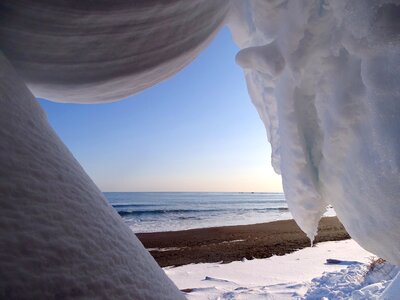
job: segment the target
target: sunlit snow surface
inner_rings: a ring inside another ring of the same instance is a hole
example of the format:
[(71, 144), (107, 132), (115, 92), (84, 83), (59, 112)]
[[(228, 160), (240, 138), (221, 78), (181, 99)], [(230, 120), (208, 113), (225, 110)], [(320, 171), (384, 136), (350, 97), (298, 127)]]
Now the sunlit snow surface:
[[(167, 274), (177, 285), (181, 289), (189, 289), (193, 291), (186, 293), (187, 299), (274, 299), (278, 300), (287, 299), (307, 299), (311, 300), (330, 299), (376, 299), (390, 283), (400, 269), (388, 264), (377, 266), (372, 274), (367, 272), (367, 266), (374, 255), (362, 249), (354, 240), (344, 240), (346, 241), (318, 243), (314, 248), (306, 248), (284, 256), (274, 256), (270, 258), (239, 261), (227, 264), (213, 263), (188, 265), (175, 268), (169, 267), (164, 269)], [(335, 259), (340, 260), (341, 264), (327, 264), (326, 259)]]

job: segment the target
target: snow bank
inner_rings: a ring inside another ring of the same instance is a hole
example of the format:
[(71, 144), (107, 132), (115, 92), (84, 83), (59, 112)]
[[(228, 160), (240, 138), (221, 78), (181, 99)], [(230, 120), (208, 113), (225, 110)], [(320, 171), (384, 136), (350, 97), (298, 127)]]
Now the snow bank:
[[(364, 277), (367, 269), (366, 265), (360, 264), (353, 264), (344, 269), (334, 272), (326, 272), (321, 277), (313, 279), (311, 283), (311, 286), (303, 298), (308, 299), (351, 299), (353, 293), (357, 293), (359, 295), (366, 294), (360, 291), (363, 285)], [(371, 298), (364, 297), (364, 300)], [(376, 294), (376, 290), (375, 292), (372, 294)]]
[(385, 300), (396, 299), (399, 294), (392, 294), (393, 296), (388, 297), (383, 294), (388, 291), (389, 291), (388, 286), (393, 283), (396, 276), (400, 271), (399, 267), (396, 267), (387, 263), (378, 265), (373, 269), (369, 270), (369, 264), (359, 264), (355, 263), (350, 265), (346, 268), (335, 272), (326, 272), (321, 277), (313, 279), (310, 287), (304, 297), (304, 299), (346, 299), (359, 300), (378, 299)]
[(272, 163), (276, 171), (282, 174), (284, 190), (290, 210), (299, 225), (312, 241), (315, 235), (318, 222), (327, 204), (332, 204), (338, 216), (352, 237), (368, 250), (400, 265), (400, 204), (398, 196), (400, 192), (399, 172), (400, 162), (399, 150), (400, 114), (400, 6), (399, 1), (344, 1), (283, 1), (235, 1), (228, 23), (235, 41), (242, 50), (236, 56), (237, 63), (243, 67), (250, 95), (265, 125), (272, 148)]
[(0, 218), (0, 255), (1, 259), (0, 286), (0, 299), (69, 299), (73, 298), (100, 299), (182, 299), (182, 295), (165, 275), (129, 228), (124, 224), (114, 209), (110, 207), (102, 194), (49, 126), (45, 114), (31, 93), (20, 79), (12, 67), (0, 52), (0, 105), (1, 109), (0, 122), (0, 197), (1, 201)]

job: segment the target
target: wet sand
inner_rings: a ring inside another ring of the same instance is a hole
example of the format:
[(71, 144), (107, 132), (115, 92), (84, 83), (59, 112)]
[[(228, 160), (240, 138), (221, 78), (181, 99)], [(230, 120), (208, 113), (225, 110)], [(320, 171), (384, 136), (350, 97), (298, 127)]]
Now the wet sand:
[[(144, 233), (137, 234), (138, 237), (161, 267), (170, 266), (178, 266), (192, 263), (221, 262), (226, 263), (243, 259), (262, 258), (266, 258), (275, 255), (283, 255), (310, 246), (310, 242), (306, 236), (299, 228), (293, 220), (285, 220), (259, 224), (207, 228), (168, 232)], [(336, 217), (326, 217), (321, 219), (315, 243), (326, 241), (331, 241), (347, 239), (350, 238), (343, 226)]]

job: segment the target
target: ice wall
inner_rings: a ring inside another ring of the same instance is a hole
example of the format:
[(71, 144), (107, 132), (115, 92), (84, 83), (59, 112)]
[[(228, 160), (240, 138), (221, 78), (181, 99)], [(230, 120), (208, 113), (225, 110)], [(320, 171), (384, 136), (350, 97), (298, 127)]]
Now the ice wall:
[(235, 1), (228, 21), (234, 40), (242, 50), (236, 56), (237, 63), (243, 67), (250, 95), (265, 125), (272, 148), (272, 162), (276, 171), (282, 174), (284, 188), (290, 210), (299, 225), (312, 240), (315, 235), (318, 222), (327, 204), (332, 204), (339, 217), (352, 237), (368, 250), (400, 265), (400, 169), (400, 119), (400, 3), (396, 1), (355, 0), (347, 1), (320, 1), (298, 0), (292, 1)]

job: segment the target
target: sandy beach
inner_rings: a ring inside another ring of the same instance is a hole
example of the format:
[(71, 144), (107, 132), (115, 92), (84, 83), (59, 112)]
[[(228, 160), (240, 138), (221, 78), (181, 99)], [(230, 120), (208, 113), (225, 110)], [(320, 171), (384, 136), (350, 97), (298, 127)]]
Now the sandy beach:
[[(218, 227), (166, 232), (144, 233), (136, 234), (144, 245), (150, 252), (161, 267), (186, 265), (191, 263), (222, 262), (226, 263), (243, 259), (262, 258), (266, 258), (275, 255), (282, 255), (310, 246), (310, 242), (306, 236), (299, 228), (293, 220), (285, 220), (259, 224)], [(343, 226), (336, 217), (323, 217), (320, 222), (317, 236), (315, 242), (332, 241), (348, 239), (349, 237)]]

